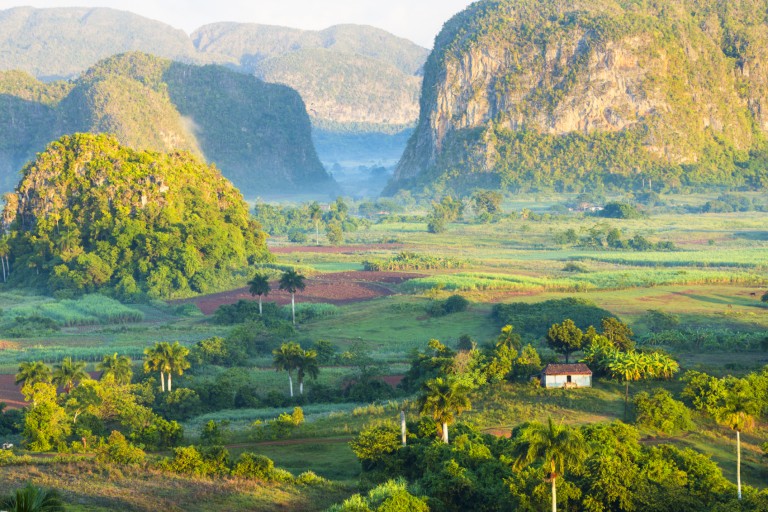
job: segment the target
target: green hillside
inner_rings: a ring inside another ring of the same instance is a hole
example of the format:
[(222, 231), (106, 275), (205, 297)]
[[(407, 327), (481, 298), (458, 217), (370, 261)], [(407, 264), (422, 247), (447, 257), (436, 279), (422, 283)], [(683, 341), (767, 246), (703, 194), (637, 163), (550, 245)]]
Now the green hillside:
[(7, 245), (11, 271), (9, 282), (26, 286), (43, 286), (61, 296), (108, 289), (123, 299), (143, 294), (164, 298), (209, 290), (231, 279), (233, 272), (269, 258), (264, 235), (250, 219), (241, 195), (219, 172), (188, 153), (178, 152), (166, 154), (134, 150), (120, 145), (116, 139), (103, 135), (78, 134), (64, 137), (53, 143), (23, 170), (23, 177), (15, 192), (7, 195), (3, 221), (10, 234)]
[(216, 66), (197, 66), (178, 63), (140, 53), (128, 53), (106, 59), (90, 69), (74, 82), (44, 84), (17, 72), (0, 73), (0, 107), (9, 114), (0, 120), (3, 163), (2, 186), (8, 191), (17, 181), (15, 173), (50, 141), (66, 134), (84, 132), (113, 134), (123, 144), (135, 148), (163, 152), (179, 150), (189, 151), (218, 166), (245, 194), (253, 196), (285, 192), (313, 191), (319, 193), (335, 190), (335, 184), (320, 164), (311, 141), (310, 122), (301, 99), (295, 91), (283, 86), (266, 84), (257, 79)]
[(768, 27), (765, 23), (766, 2), (723, 3), (713, 0), (676, 2), (671, 5), (650, 2), (589, 0), (575, 6), (554, 1), (488, 0), (473, 4), (446, 23), (426, 64), (419, 125), (400, 163), (390, 188), (433, 186), (466, 189), (474, 186), (501, 187), (513, 190), (552, 189), (568, 191), (606, 186), (677, 190), (711, 185), (758, 188), (766, 186), (765, 136), (768, 131), (768, 74), (761, 61), (768, 52)]

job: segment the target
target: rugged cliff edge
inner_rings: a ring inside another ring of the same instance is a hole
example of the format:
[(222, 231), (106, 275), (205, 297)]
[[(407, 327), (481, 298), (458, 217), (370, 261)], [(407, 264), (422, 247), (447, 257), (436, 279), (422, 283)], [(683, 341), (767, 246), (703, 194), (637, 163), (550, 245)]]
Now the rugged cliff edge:
[(446, 23), (425, 66), (419, 122), (387, 191), (410, 187), (433, 186), (463, 189), (479, 186), (517, 189), (551, 187), (570, 191), (599, 185), (674, 187), (705, 184), (760, 187), (768, 183), (761, 161), (768, 122), (768, 35), (767, 1), (722, 3), (715, 0), (679, 1), (672, 5), (622, 0), (585, 0), (565, 3), (555, 0), (488, 0), (475, 3)]

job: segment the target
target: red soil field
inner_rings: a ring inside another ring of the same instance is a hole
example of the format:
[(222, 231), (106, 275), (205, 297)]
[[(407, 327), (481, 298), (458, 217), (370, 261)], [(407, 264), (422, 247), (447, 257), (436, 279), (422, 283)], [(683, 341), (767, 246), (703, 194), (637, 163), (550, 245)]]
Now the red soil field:
[[(351, 271), (335, 273), (323, 274), (305, 279), (306, 289), (296, 293), (296, 302), (327, 303), (338, 305), (367, 300), (389, 295), (394, 293), (387, 285), (402, 283), (407, 280), (424, 276), (421, 274), (390, 272)], [(221, 304), (232, 304), (242, 299), (247, 300), (258, 300), (248, 292), (248, 287), (189, 299), (174, 301), (174, 303), (193, 303), (206, 315), (212, 314)], [(275, 302), (281, 305), (290, 304), (290, 293), (278, 290), (278, 282), (270, 282), (272, 291), (262, 299), (266, 302)]]

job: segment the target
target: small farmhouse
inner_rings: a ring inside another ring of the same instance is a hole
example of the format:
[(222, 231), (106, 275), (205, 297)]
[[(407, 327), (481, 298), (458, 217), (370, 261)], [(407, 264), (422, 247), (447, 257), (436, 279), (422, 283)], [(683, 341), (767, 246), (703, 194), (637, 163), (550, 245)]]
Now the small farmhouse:
[(541, 385), (546, 388), (566, 388), (591, 387), (592, 381), (592, 372), (584, 363), (575, 363), (573, 364), (549, 364), (542, 370), (541, 377)]

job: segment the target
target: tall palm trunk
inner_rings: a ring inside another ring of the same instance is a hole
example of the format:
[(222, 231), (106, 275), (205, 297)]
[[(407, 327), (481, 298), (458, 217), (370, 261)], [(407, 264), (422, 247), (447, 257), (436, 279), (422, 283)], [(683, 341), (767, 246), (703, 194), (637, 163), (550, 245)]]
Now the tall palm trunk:
[(291, 293), (291, 297), (292, 315), (292, 320), (294, 326), (295, 324), (295, 310), (294, 293)]
[(740, 500), (742, 499), (741, 480), (740, 461), (741, 463), (740, 444), (740, 431), (736, 429), (737, 449), (737, 485), (738, 499)]
[(162, 392), (165, 392), (165, 376), (163, 371), (160, 372), (161, 378), (161, 386)]
[(319, 246), (319, 223), (316, 219), (315, 223), (316, 229), (316, 246)]
[(262, 316), (262, 297), (263, 296), (259, 295), (259, 315)]
[(443, 422), (442, 425), (442, 439), (445, 444), (449, 444), (449, 441), (448, 426), (447, 422)]
[(288, 374), (289, 380), (289, 388), (290, 396), (292, 399), (294, 395), (293, 390), (293, 384), (292, 377), (289, 370)]
[(557, 512), (556, 486), (556, 480), (555, 463), (553, 459), (551, 462), (551, 467), (552, 471), (550, 476), (552, 481), (552, 512)]
[(303, 379), (299, 380), (299, 391), (300, 395), (303, 395)]
[(168, 372), (168, 392), (171, 392), (172, 390), (172, 376), (171, 372)]
[(552, 512), (557, 512), (556, 495), (556, 478), (552, 478)]

